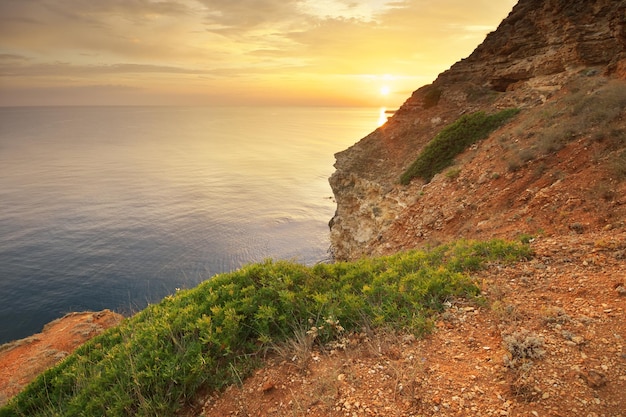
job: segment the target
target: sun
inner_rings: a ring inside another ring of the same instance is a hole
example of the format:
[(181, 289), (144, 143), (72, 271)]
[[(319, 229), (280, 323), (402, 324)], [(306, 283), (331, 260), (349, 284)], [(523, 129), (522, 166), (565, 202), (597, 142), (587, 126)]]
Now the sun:
[(386, 96), (390, 94), (390, 89), (387, 85), (383, 85), (380, 89), (380, 94), (384, 96)]

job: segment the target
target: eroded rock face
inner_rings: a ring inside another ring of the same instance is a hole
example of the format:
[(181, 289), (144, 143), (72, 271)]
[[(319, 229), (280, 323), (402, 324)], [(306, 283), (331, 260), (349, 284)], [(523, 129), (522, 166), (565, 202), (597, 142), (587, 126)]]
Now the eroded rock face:
[(342, 195), (341, 204), (338, 203), (336, 215), (331, 221), (331, 238), (335, 257), (339, 259), (346, 259), (365, 254), (367, 252), (361, 251), (380, 238), (382, 232), (392, 225), (398, 217), (400, 210), (407, 207), (411, 200), (410, 196), (404, 194), (400, 188), (384, 189), (386, 185), (352, 175), (335, 174), (330, 180), (336, 195)]
[[(516, 203), (519, 193), (528, 188), (542, 190), (555, 182), (544, 178), (538, 183), (522, 172), (511, 172), (494, 158), (503, 147), (493, 138), (475, 147), (460, 158), (464, 165), (459, 176), (453, 182), (443, 174), (438, 175), (428, 184), (415, 180), (407, 187), (399, 185), (399, 176), (415, 159), (421, 150), (440, 130), (463, 114), (481, 110), (491, 113), (503, 108), (516, 107), (530, 111), (574, 91), (572, 81), (581, 77), (616, 78), (626, 79), (626, 1), (602, 0), (521, 0), (506, 19), (471, 55), (440, 75), (433, 83), (414, 92), (387, 123), (350, 148), (336, 155), (336, 171), (329, 180), (337, 202), (337, 211), (330, 223), (334, 256), (340, 260), (385, 253), (418, 245), (426, 241), (440, 241), (448, 238), (506, 236), (527, 229), (521, 222), (525, 215), (514, 211), (525, 209)], [(591, 170), (590, 155), (585, 155), (586, 142), (561, 151), (557, 158), (575, 158), (579, 177), (603, 181), (603, 174), (596, 170), (586, 175), (584, 170)], [(591, 200), (583, 191), (571, 193), (575, 176), (563, 179), (559, 189), (569, 192), (574, 200)], [(596, 217), (585, 220), (597, 226), (606, 209), (589, 207)], [(520, 132), (507, 132), (508, 139), (514, 143), (525, 140)], [(544, 170), (556, 169), (560, 161), (544, 161)], [(607, 185), (621, 193), (620, 184)], [(572, 155), (567, 152), (582, 153), (587, 159)], [(586, 83), (582, 83), (590, 92), (595, 91)]]
[(440, 76), (440, 82), (448, 83), (470, 79), (485, 82), (494, 90), (503, 92), (516, 83), (539, 76), (556, 74), (574, 67), (599, 66), (613, 66), (624, 57), (626, 42), (626, 3), (622, 1), (606, 0), (595, 1), (581, 0), (521, 0), (496, 31), (488, 35), (484, 42), (466, 59), (458, 63)]

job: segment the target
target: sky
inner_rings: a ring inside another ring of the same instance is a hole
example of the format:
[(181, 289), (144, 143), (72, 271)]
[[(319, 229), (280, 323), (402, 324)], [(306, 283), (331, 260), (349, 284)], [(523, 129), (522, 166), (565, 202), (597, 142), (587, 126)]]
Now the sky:
[(276, 105), (329, 106), (399, 106), (414, 90), (433, 81), (437, 75), (471, 53), (511, 10), (516, 0), (126, 0), (0, 0), (0, 106), (49, 105)]

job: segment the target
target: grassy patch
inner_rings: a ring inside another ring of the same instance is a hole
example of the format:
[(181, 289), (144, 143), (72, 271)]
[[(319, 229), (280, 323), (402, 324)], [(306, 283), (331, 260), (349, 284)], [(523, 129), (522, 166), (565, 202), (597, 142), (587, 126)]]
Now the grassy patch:
[(401, 176), (400, 181), (403, 185), (407, 185), (413, 178), (420, 177), (429, 182), (433, 176), (452, 164), (454, 158), (472, 144), (487, 137), (491, 132), (501, 126), (512, 117), (519, 113), (519, 109), (507, 109), (492, 115), (488, 115), (483, 112), (478, 112), (463, 116), (453, 123), (445, 127), (432, 141), (427, 144), (416, 160)]
[[(530, 256), (529, 248), (523, 245), (495, 240), (488, 242), (459, 242), (425, 251), (416, 251), (350, 263), (323, 264), (310, 267), (284, 261), (253, 264), (231, 273), (217, 275), (193, 289), (177, 292), (88, 342), (54, 368), (44, 373), (0, 411), (0, 416), (143, 416), (172, 415), (200, 389), (218, 389), (241, 380), (261, 362), (263, 352), (298, 335), (306, 342), (328, 343), (345, 331), (358, 330), (363, 326), (401, 328), (419, 335), (431, 329), (433, 314), (442, 311), (445, 300), (455, 297), (477, 297), (479, 290), (468, 273), (482, 267), (487, 262), (507, 262)], [(314, 328), (314, 337), (307, 340)], [(305, 336), (301, 329), (309, 329)]]
[(454, 180), (458, 178), (460, 174), (461, 170), (460, 168), (452, 168), (445, 173), (446, 178), (450, 180)]

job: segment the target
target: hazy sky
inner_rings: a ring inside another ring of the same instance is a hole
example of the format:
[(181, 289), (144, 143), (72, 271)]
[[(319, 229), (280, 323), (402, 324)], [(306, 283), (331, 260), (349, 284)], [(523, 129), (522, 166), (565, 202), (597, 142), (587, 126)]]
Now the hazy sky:
[(418, 87), (433, 81), (438, 74), (471, 53), (510, 11), (517, 0), (130, 0), (0, 0), (0, 105), (165, 104), (213, 105), (226, 104), (353, 105), (398, 106)]

